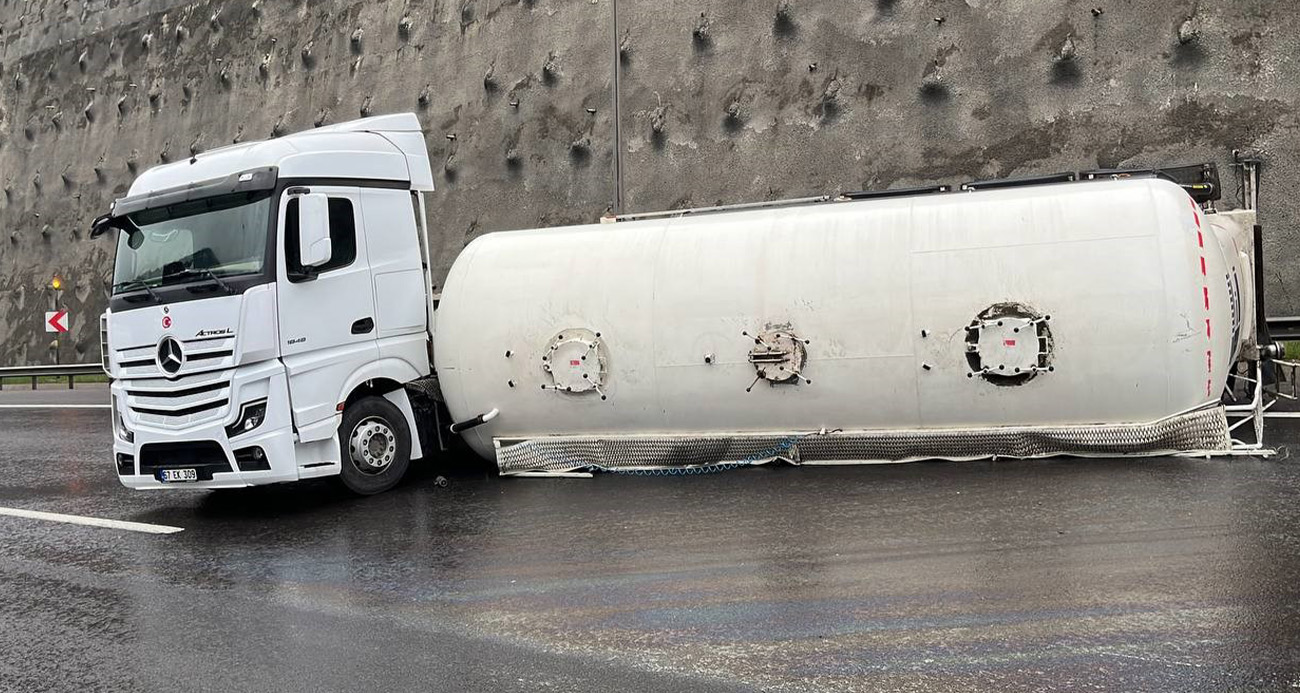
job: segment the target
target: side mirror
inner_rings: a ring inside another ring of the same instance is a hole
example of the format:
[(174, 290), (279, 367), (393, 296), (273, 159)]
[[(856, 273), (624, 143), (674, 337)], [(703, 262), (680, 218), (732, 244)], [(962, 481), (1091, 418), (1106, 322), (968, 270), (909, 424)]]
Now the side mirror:
[(323, 194), (305, 194), (297, 197), (299, 208), (298, 214), (299, 254), (299, 264), (305, 268), (319, 267), (330, 261), (332, 254), (332, 245), (330, 237), (328, 206), (328, 197)]
[(90, 238), (95, 239), (107, 233), (114, 228), (111, 215), (106, 214), (96, 218), (92, 223), (90, 233)]
[[(110, 214), (105, 214), (95, 219), (92, 223), (90, 233), (90, 239), (98, 238), (114, 230), (124, 232), (133, 237), (142, 232), (127, 216), (115, 217)], [(137, 249), (139, 242), (130, 246)]]

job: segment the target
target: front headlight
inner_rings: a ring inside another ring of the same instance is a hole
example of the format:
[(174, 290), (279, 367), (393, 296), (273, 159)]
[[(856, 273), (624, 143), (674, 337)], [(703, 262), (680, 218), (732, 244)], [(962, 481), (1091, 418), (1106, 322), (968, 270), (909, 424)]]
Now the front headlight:
[(118, 407), (118, 398), (113, 395), (111, 411), (113, 424), (115, 432), (119, 439), (127, 443), (134, 443), (134, 438), (133, 433), (126, 427), (123, 417)]
[(266, 399), (250, 402), (243, 405), (239, 416), (235, 422), (225, 428), (228, 437), (232, 438), (254, 430), (261, 425), (265, 418), (267, 402)]

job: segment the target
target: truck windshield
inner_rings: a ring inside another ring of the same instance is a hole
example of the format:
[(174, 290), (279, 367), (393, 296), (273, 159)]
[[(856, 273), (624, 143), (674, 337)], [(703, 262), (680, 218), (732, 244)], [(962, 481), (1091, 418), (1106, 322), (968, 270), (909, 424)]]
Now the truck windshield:
[(270, 219), (271, 197), (270, 190), (225, 195), (145, 210), (128, 215), (130, 231), (120, 231), (113, 280), (115, 294), (172, 284), (207, 280), (211, 278), (260, 273), (264, 268)]

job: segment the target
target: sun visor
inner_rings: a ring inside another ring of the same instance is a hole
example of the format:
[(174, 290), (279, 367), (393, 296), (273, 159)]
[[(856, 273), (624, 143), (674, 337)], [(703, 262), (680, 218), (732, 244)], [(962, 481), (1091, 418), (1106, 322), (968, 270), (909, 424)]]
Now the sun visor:
[(243, 192), (250, 192), (274, 189), (278, 176), (278, 167), (271, 166), (234, 173), (221, 178), (197, 182), (180, 187), (151, 192), (144, 195), (120, 198), (113, 203), (112, 216), (123, 216), (146, 209), (166, 206), (198, 199)]

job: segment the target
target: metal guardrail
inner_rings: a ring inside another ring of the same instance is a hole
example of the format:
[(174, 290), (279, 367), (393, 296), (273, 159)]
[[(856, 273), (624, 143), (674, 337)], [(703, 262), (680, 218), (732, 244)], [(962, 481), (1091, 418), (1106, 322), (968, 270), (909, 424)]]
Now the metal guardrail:
[(99, 363), (87, 364), (37, 365), (30, 366), (0, 367), (0, 389), (3, 389), (4, 379), (17, 378), (30, 378), (32, 389), (36, 389), (38, 380), (43, 377), (52, 377), (67, 378), (68, 388), (73, 390), (76, 377), (86, 375), (104, 375), (103, 367)]
[(1267, 321), (1271, 337), (1276, 340), (1300, 340), (1300, 317), (1291, 316), (1287, 317), (1269, 317)]

